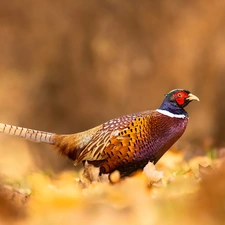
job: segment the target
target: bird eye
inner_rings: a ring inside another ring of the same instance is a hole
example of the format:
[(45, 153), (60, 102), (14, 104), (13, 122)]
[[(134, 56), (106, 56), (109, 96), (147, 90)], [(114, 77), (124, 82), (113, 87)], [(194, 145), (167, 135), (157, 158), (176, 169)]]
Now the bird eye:
[(177, 96), (179, 97), (182, 97), (182, 94), (180, 93), (179, 92)]

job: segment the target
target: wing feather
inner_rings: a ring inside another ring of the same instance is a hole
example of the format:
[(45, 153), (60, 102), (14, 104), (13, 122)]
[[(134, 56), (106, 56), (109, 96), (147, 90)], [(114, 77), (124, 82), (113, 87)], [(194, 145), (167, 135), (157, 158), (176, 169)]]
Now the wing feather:
[(141, 134), (144, 127), (139, 125), (142, 123), (145, 116), (149, 116), (150, 111), (145, 111), (145, 112), (133, 114), (115, 119), (109, 121), (103, 124), (102, 129), (98, 130), (94, 137), (92, 139), (82, 151), (75, 162), (76, 165), (81, 162), (86, 160), (90, 161), (103, 160), (107, 161), (108, 158), (116, 157), (114, 158), (121, 161), (125, 160), (129, 157), (134, 154), (138, 147), (135, 143), (137, 139), (141, 137)]

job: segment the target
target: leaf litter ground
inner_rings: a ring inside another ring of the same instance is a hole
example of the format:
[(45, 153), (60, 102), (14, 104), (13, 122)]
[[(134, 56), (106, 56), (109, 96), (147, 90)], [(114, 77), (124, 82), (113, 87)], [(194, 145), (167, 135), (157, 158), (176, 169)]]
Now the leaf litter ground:
[(175, 150), (167, 152), (155, 167), (151, 162), (144, 168), (143, 172), (139, 171), (134, 176), (121, 180), (117, 171), (111, 175), (111, 179), (115, 184), (110, 183), (105, 175), (100, 178), (97, 176), (98, 170), (89, 167), (83, 172), (66, 171), (57, 175), (51, 176), (43, 172), (31, 173), (22, 180), (18, 182), (10, 181), (3, 177), (0, 188), (0, 224), (97, 224), (105, 224), (109, 225), (120, 224), (131, 224), (165, 225), (163, 224), (201, 225), (224, 224), (225, 218), (225, 168), (223, 157), (213, 157), (209, 154), (202, 156), (194, 157), (186, 161), (182, 153)]

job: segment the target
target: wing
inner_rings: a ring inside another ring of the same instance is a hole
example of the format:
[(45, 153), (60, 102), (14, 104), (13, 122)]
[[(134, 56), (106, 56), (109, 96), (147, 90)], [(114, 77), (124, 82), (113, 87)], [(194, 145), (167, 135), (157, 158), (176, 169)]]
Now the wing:
[[(137, 113), (110, 120), (102, 125), (102, 128), (96, 132), (96, 134), (80, 154), (75, 162), (75, 164), (85, 160), (92, 161), (103, 161), (110, 167), (118, 167), (118, 164), (122, 164), (121, 165), (127, 161), (136, 159), (139, 157), (137, 151), (139, 150), (140, 144), (139, 142), (143, 142), (148, 137), (144, 134), (147, 134), (146, 129), (148, 129), (147, 122), (146, 118), (150, 118), (150, 114), (154, 111), (144, 111), (146, 112)], [(113, 165), (109, 166), (109, 161)], [(107, 172), (109, 170), (106, 168)]]

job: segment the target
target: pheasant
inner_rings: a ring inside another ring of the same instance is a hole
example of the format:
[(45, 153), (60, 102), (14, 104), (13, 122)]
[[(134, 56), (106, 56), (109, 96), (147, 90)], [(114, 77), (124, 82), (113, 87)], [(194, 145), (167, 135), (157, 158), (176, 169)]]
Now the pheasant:
[(37, 142), (41, 142), (51, 144), (57, 146), (59, 154), (66, 156), (74, 162), (74, 165), (87, 161), (88, 163), (100, 168), (100, 174), (110, 174), (117, 169), (122, 177), (128, 176), (139, 169), (143, 169), (149, 161), (155, 164), (172, 145), (181, 137), (185, 130), (188, 122), (188, 115), (184, 108), (193, 100), (199, 101), (199, 98), (192, 94), (187, 90), (179, 89), (175, 89), (166, 94), (164, 100), (159, 108), (155, 110), (149, 110), (128, 115), (113, 119), (98, 126), (83, 132), (73, 134), (65, 135), (46, 132), (9, 125), (0, 123), (0, 132), (7, 134), (22, 137)]

